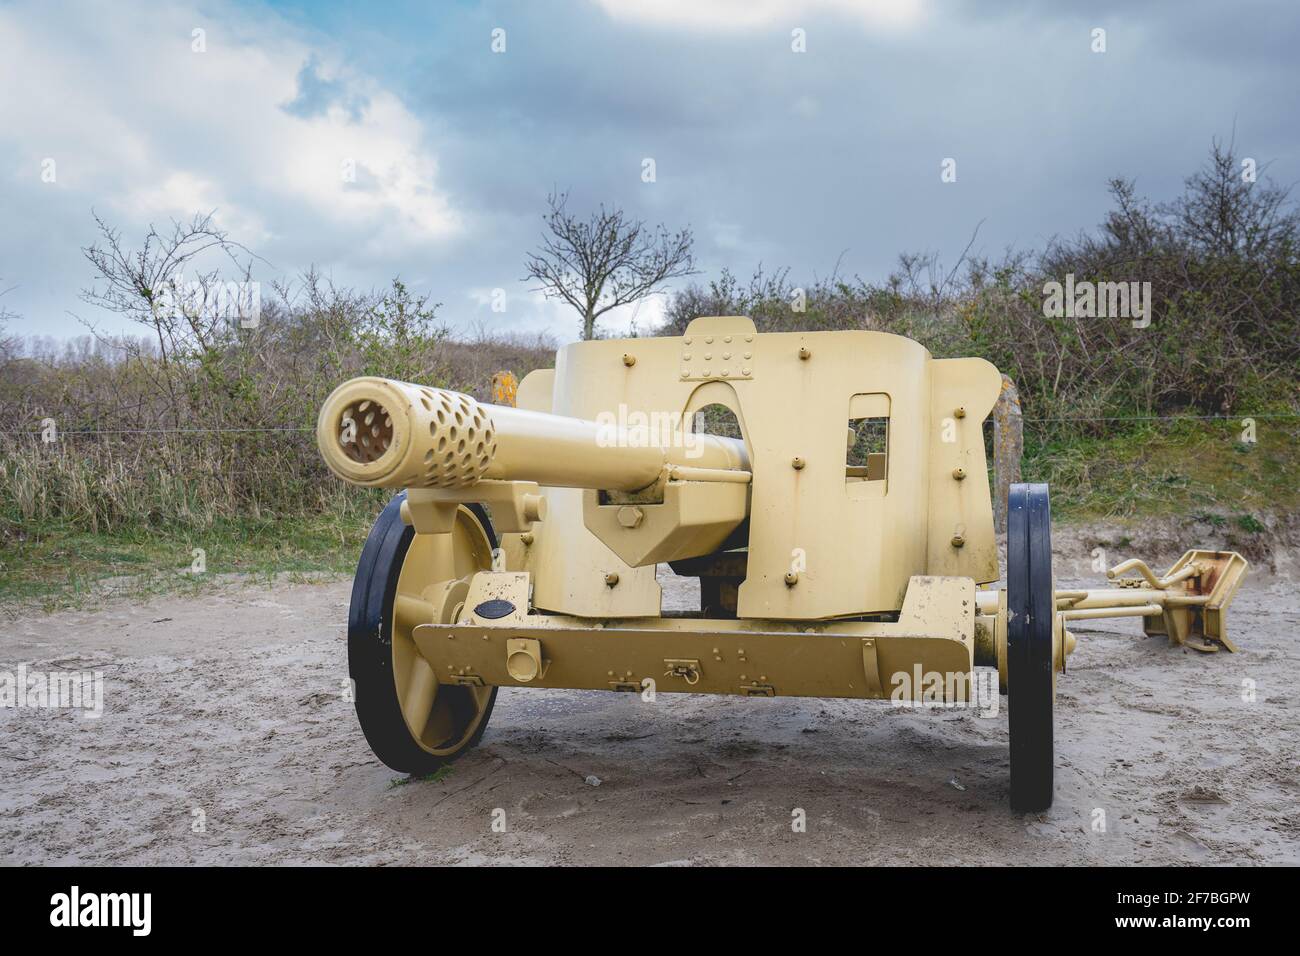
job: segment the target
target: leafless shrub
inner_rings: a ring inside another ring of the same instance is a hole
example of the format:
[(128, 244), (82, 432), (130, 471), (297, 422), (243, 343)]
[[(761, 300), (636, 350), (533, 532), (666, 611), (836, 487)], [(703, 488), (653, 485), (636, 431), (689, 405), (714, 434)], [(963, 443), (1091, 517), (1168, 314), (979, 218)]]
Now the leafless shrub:
[[(314, 447), (314, 418), (327, 393), (349, 376), (377, 374), (484, 394), (494, 372), (507, 368), (519, 375), (552, 362), (554, 345), (541, 339), (481, 336), (472, 342), (457, 342), (437, 317), (439, 305), (413, 293), (397, 278), (388, 289), (367, 293), (337, 287), (313, 271), (268, 289), (256, 325), (246, 328), (237, 317), (156, 309), (158, 287), (177, 275), (197, 241), (220, 244), (223, 238), (201, 217), (159, 240), (152, 229), (141, 249), (131, 252), (101, 220), (101, 243), (86, 253), (99, 273), (94, 295), (147, 328), (144, 336), (106, 335), (98, 331), (64, 343), (41, 338), (16, 341), (0, 363), (0, 417), (8, 426), (0, 436), (0, 538), (53, 519), (92, 533), (135, 524), (203, 528), (220, 519), (346, 511), (359, 505), (373, 510), (375, 495), (342, 486), (326, 472)], [(53, 420), (58, 440), (42, 441), (42, 421)]]
[(568, 302), (582, 317), (581, 338), (588, 341), (597, 335), (597, 319), (611, 309), (636, 302), (663, 289), (668, 280), (694, 274), (693, 235), (688, 227), (671, 234), (663, 225), (648, 229), (644, 222), (630, 218), (618, 207), (608, 209), (603, 205), (584, 220), (567, 210), (568, 193), (553, 193), (548, 196), (548, 211), (543, 217), (546, 228), (539, 248), (526, 257), (526, 278), (540, 282), (537, 292)]
[[(1214, 142), (1205, 166), (1187, 179), (1181, 196), (1156, 204), (1140, 196), (1131, 181), (1111, 181), (1112, 207), (1098, 231), (1051, 242), (1038, 254), (1009, 250), (997, 259), (969, 255), (971, 242), (956, 263), (946, 267), (935, 253), (903, 254), (895, 271), (881, 284), (831, 275), (798, 289), (784, 270), (768, 273), (761, 266), (746, 285), (725, 269), (717, 280), (688, 286), (670, 300), (665, 331), (679, 334), (691, 319), (704, 314), (749, 314), (765, 330), (870, 329), (904, 334), (923, 343), (938, 357), (975, 354), (987, 357), (1016, 380), (1028, 416), (1042, 419), (1131, 417), (1183, 412), (1216, 414), (1296, 404), (1300, 348), (1300, 215), (1285, 189), (1266, 181), (1246, 182), (1230, 145)], [(1151, 324), (1137, 329), (1129, 319), (1046, 315), (1044, 285), (1069, 275), (1082, 282), (1151, 282)]]

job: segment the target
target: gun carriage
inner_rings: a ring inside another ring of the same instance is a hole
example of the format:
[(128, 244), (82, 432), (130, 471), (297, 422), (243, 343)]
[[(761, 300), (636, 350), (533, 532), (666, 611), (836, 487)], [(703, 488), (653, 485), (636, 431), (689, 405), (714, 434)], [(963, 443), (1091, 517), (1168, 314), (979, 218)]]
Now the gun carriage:
[[(560, 349), (554, 369), (534, 371), (520, 383), (516, 407), (481, 404), (464, 394), (372, 377), (346, 381), (327, 399), (318, 418), (317, 440), (327, 466), (345, 481), (399, 492), (380, 515), (360, 558), (349, 614), (349, 663), (361, 727), (378, 758), (398, 771), (425, 774), (474, 745), (483, 734), (500, 686), (960, 702), (970, 700), (975, 667), (997, 668), (999, 690), (1009, 697), (1010, 799), (1015, 810), (1041, 810), (1052, 803), (1054, 685), (1077, 641), (1067, 625), (1082, 618), (1140, 616), (1146, 632), (1202, 651), (1235, 650), (1226, 633), (1226, 612), (1247, 565), (1236, 553), (1191, 549), (1163, 576), (1132, 560), (1111, 569), (1119, 587), (1057, 591), (1053, 579), (1047, 486), (1015, 484), (1008, 498), (1005, 583), (1002, 587), (982, 426), (1000, 392), (1001, 375), (982, 358), (935, 359), (914, 340), (879, 332), (758, 333), (747, 317), (704, 317), (676, 337), (578, 342)], [(663, 563), (700, 580), (701, 606), (695, 613), (664, 613), (656, 568)], [(708, 415), (720, 407), (734, 417), (737, 435), (708, 434)]]

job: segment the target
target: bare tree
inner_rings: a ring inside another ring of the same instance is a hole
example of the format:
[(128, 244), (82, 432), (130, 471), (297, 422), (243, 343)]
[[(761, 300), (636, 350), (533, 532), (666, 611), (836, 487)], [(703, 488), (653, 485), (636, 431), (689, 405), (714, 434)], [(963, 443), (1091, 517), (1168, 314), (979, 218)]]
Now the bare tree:
[(543, 217), (546, 227), (540, 248), (526, 258), (527, 280), (538, 280), (540, 290), (549, 298), (562, 298), (582, 315), (582, 339), (595, 338), (597, 319), (611, 309), (634, 302), (662, 290), (665, 281), (695, 273), (690, 227), (671, 233), (661, 224), (650, 230), (642, 221), (630, 219), (621, 209), (602, 207), (584, 220), (567, 211), (568, 192), (548, 195), (548, 211)]
[[(155, 330), (165, 357), (167, 352), (167, 319), (177, 312), (191, 326), (196, 317), (183, 308), (176, 308), (177, 284), (183, 281), (185, 269), (197, 264), (196, 260), (210, 252), (222, 254), (235, 268), (240, 278), (246, 280), (251, 270), (252, 254), (215, 225), (212, 213), (194, 215), (188, 222), (172, 221), (170, 232), (161, 233), (151, 224), (141, 247), (133, 253), (123, 248), (120, 231), (111, 227), (96, 213), (95, 217), (99, 240), (81, 251), (96, 272), (96, 284), (82, 291), (81, 298), (88, 303), (133, 319)], [(219, 282), (219, 272), (209, 271), (193, 275), (189, 281), (200, 288)], [(248, 258), (242, 265), (239, 261), (240, 254)]]
[[(213, 213), (197, 214), (186, 222), (172, 220), (170, 231), (160, 232), (151, 224), (142, 245), (135, 251), (125, 249), (120, 232), (95, 213), (99, 240), (81, 251), (95, 271), (95, 283), (81, 292), (82, 301), (129, 318), (151, 329), (159, 353), (156, 364), (140, 350), (138, 341), (122, 340), (127, 359), (137, 361), (161, 391), (167, 393), (178, 425), (181, 407), (173, 364), (178, 359), (213, 357), (230, 341), (235, 316), (209, 307), (222, 282), (219, 270), (199, 271), (186, 279), (185, 270), (198, 267), (208, 255), (224, 257), (235, 270), (240, 288), (251, 288), (252, 253), (221, 230), (213, 221)], [(218, 377), (218, 365), (204, 360), (200, 365), (212, 379)], [(98, 339), (99, 333), (91, 323), (86, 323)]]
[(1242, 257), (1249, 260), (1276, 255), (1279, 249), (1294, 249), (1300, 233), (1300, 215), (1290, 201), (1289, 188), (1245, 176), (1231, 140), (1225, 145), (1216, 138), (1212, 143), (1210, 158), (1201, 169), (1186, 180), (1184, 194), (1177, 202), (1162, 206), (1161, 210), (1192, 245), (1213, 255)]

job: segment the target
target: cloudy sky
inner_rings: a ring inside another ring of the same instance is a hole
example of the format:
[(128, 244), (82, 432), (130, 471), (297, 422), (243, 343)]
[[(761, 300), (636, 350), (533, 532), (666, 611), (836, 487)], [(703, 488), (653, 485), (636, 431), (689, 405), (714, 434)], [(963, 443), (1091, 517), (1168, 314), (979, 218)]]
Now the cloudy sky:
[[(524, 253), (537, 241), (546, 194), (554, 186), (571, 189), (575, 208), (613, 202), (652, 222), (692, 226), (705, 279), (726, 266), (746, 277), (757, 263), (789, 267), (796, 282), (831, 270), (883, 279), (901, 250), (935, 250), (953, 262), (982, 220), (976, 251), (995, 254), (1095, 225), (1104, 212), (1107, 177), (1129, 175), (1149, 196), (1167, 198), (1203, 158), (1213, 137), (1234, 135), (1239, 155), (1253, 157), (1282, 183), (1300, 180), (1300, 5), (1290, 2), (943, 2), (939, 0), (526, 0), (490, 3), (142, 2), (0, 2), (0, 288), (13, 332), (69, 336), (84, 332), (78, 318), (122, 329), (78, 300), (91, 275), (78, 250), (94, 239), (92, 208), (132, 239), (152, 223), (214, 209), (220, 226), (264, 259), (255, 279), (291, 278), (312, 263), (340, 284), (380, 288), (395, 275), (444, 304), (439, 315), (455, 327), (551, 332), (561, 341), (577, 336), (576, 316), (521, 283)], [(663, 306), (652, 301), (610, 318), (609, 330), (652, 324)], [(505, 313), (490, 308), (495, 288), (507, 290)], [(955, 159), (956, 182), (942, 182), (942, 163)], [(655, 160), (655, 182), (641, 178), (646, 158)], [(1105, 29), (1105, 53), (1094, 52), (1096, 29)]]

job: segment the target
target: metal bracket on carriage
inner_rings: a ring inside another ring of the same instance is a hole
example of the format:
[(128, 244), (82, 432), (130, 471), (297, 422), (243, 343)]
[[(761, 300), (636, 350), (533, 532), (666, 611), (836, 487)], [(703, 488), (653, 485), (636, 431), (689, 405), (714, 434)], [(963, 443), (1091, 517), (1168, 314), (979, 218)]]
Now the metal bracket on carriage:
[[(1236, 653), (1237, 648), (1227, 635), (1226, 614), (1247, 568), (1247, 562), (1237, 552), (1188, 550), (1164, 575), (1158, 575), (1141, 559), (1129, 559), (1110, 569), (1106, 574), (1115, 584), (1105, 589), (1056, 591), (1057, 607), (1065, 621), (1135, 616), (1143, 618), (1144, 631), (1148, 636), (1165, 635), (1173, 645), (1184, 646), (1205, 653), (1215, 653), (1221, 649)], [(1121, 577), (1134, 572), (1138, 577)]]

